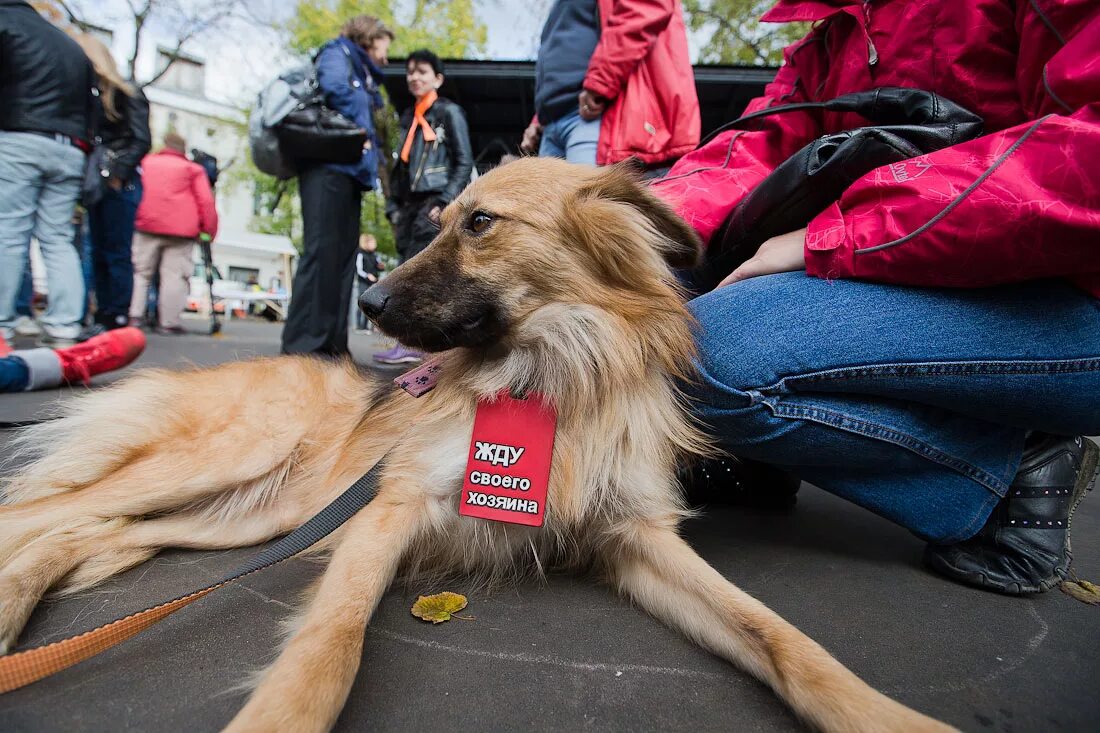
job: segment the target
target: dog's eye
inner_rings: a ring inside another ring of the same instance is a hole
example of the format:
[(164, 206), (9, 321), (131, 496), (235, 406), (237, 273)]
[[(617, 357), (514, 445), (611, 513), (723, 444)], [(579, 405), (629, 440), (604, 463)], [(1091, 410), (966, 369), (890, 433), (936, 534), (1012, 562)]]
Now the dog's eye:
[(487, 230), (494, 220), (492, 216), (482, 211), (476, 211), (469, 216), (466, 225), (466, 229), (472, 233), (476, 234), (480, 234)]

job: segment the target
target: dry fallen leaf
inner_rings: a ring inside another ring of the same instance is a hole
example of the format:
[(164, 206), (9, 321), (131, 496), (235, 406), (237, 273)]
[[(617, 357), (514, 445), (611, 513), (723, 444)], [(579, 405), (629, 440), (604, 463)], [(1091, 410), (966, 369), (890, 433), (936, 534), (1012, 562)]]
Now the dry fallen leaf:
[(449, 620), (453, 615), (467, 606), (467, 600), (465, 596), (450, 592), (445, 592), (428, 596), (420, 596), (410, 609), (413, 615), (423, 620), (438, 624)]

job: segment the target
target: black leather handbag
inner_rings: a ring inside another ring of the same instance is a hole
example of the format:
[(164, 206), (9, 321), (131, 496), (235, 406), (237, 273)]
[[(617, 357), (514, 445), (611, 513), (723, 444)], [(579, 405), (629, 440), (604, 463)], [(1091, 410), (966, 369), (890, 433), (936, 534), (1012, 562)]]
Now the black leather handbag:
[(982, 134), (983, 120), (975, 114), (937, 94), (914, 88), (885, 87), (843, 96), (824, 102), (793, 104), (765, 109), (744, 116), (712, 132), (700, 145), (704, 145), (721, 132), (762, 117), (798, 110), (813, 109), (858, 113), (874, 125), (825, 135), (811, 142), (782, 163), (735, 207), (712, 238), (703, 263), (694, 275), (695, 285), (703, 291), (712, 290), (723, 278), (756, 253), (761, 244), (772, 237), (800, 229), (841, 196), (857, 180), (874, 169), (966, 141)]
[[(282, 78), (297, 99), (297, 104), (274, 127), (281, 149), (291, 158), (298, 161), (350, 164), (360, 161), (368, 133), (351, 120), (327, 106), (324, 93), (318, 85), (315, 62), (311, 66), (285, 74)], [(355, 79), (350, 52), (340, 45), (348, 60), (348, 84), (357, 87), (360, 83)], [(295, 72), (304, 78), (291, 78)]]

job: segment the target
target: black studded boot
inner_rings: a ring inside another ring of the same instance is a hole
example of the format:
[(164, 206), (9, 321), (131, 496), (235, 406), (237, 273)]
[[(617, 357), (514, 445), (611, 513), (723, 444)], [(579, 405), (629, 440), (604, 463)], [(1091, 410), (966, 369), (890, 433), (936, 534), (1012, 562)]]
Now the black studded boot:
[(1006, 496), (996, 507), (982, 530), (972, 538), (953, 545), (928, 545), (924, 555), (925, 564), (937, 572), (964, 583), (1007, 594), (1018, 595), (1047, 591), (1065, 578), (1072, 559), (1070, 539), (1071, 522), (1074, 511), (1096, 480), (1100, 448), (1089, 439), (1080, 437), (1042, 436), (1025, 450), (1018, 472)]

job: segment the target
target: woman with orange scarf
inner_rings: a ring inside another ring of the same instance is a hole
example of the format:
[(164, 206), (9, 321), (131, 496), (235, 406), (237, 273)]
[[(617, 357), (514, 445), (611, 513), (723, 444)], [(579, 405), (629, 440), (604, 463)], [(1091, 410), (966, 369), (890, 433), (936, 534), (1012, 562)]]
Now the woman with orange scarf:
[[(414, 105), (402, 113), (402, 146), (391, 177), (390, 197), (387, 203), (387, 215), (394, 227), (398, 253), (402, 262), (416, 255), (430, 243), (437, 232), (440, 211), (461, 192), (470, 180), (473, 164), (473, 159), (465, 115), (459, 105), (437, 94), (444, 81), (442, 61), (429, 50), (418, 50), (409, 54), (406, 67), (406, 78), (409, 91), (415, 99)], [(393, 364), (418, 362), (421, 356), (398, 345), (373, 357), (378, 361)]]

